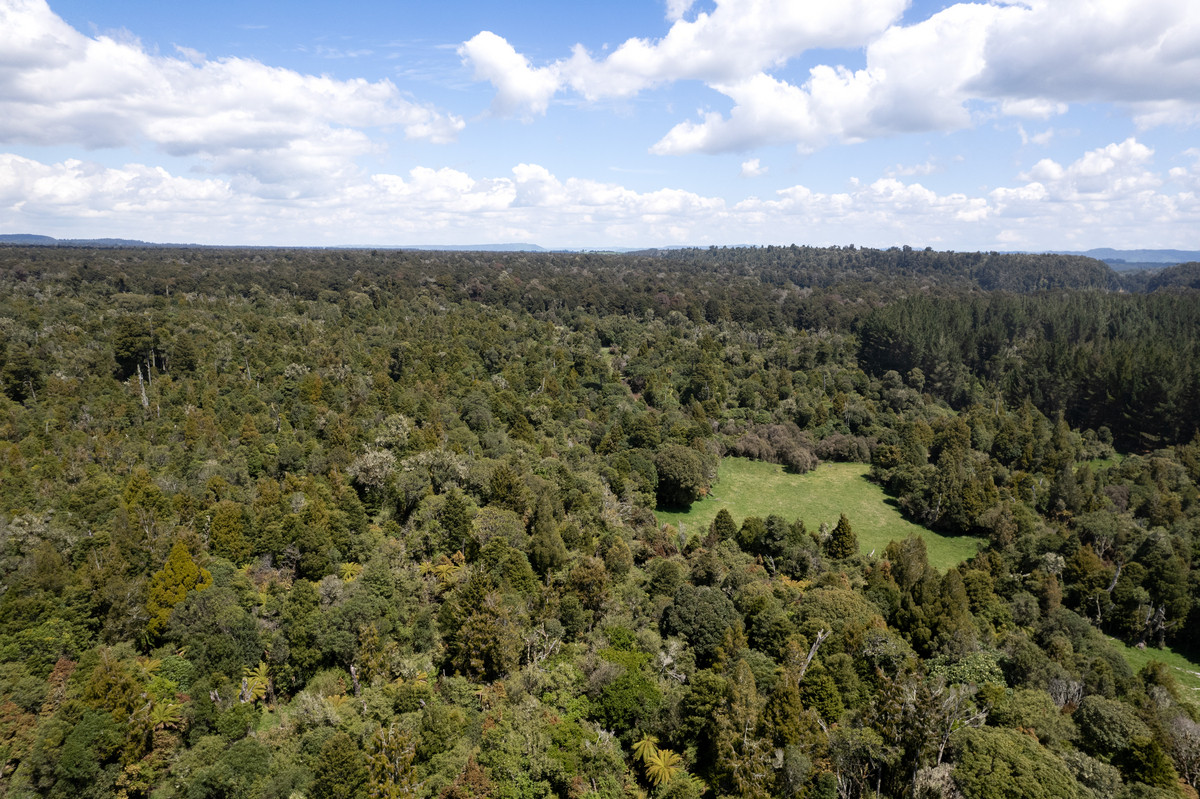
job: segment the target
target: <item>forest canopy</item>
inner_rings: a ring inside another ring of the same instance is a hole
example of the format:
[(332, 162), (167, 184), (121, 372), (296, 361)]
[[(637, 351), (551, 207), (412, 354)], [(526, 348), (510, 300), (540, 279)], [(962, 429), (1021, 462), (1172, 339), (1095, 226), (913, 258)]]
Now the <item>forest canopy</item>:
[[(1193, 796), (1200, 781), (1200, 681), (1164, 661), (1191, 655), (1200, 634), (1200, 306), (1193, 264), (1147, 277), (1074, 256), (794, 247), (685, 249), (628, 254), (0, 247), (0, 796), (253, 797), (790, 797)], [(681, 510), (719, 489), (719, 464), (726, 457), (754, 458), (800, 474), (832, 461), (860, 462), (909, 520), (940, 533), (985, 539), (978, 555), (943, 572), (930, 566), (925, 541), (914, 537), (863, 553), (852, 516), (823, 520), (719, 513), (707, 530), (659, 523), (656, 510)], [(1125, 651), (1148, 653), (1135, 669)]]

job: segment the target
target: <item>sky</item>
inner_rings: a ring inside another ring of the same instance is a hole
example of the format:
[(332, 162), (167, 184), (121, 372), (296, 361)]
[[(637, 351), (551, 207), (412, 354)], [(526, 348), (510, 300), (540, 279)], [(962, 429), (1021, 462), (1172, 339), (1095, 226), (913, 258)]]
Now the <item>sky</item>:
[(607, 2), (427, 0), (208, 0), (199, 4), (154, 0), (0, 0), (0, 232), (225, 245), (462, 245), (522, 242), (557, 248), (795, 244), (981, 250), (1084, 250), (1094, 247), (1200, 249), (1200, 3), (1195, 0), (998, 0), (974, 3), (916, 0), (611, 0)]

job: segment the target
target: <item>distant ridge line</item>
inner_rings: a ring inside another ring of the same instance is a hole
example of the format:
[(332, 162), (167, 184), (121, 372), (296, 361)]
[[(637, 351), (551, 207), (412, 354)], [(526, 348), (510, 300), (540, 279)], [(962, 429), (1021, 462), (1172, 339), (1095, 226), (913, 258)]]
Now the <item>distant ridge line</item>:
[[(331, 249), (484, 252), (533, 252), (652, 253), (656, 251), (687, 249), (708, 249), (709, 246), (678, 245), (659, 247), (608, 247), (604, 246), (548, 248), (537, 244), (520, 242), (458, 245), (444, 244), (430, 245), (388, 244), (294, 245), (248, 245), (238, 244), (206, 245), (191, 243), (163, 243), (121, 238), (96, 238), (62, 239), (43, 235), (22, 233), (18, 234), (0, 234), (0, 245), (135, 248), (233, 248), (256, 249)], [(1165, 266), (1200, 261), (1200, 250), (1092, 248), (1088, 250), (1052, 250), (1036, 251), (1048, 254), (1084, 256), (1108, 263), (1119, 271), (1133, 269), (1154, 269)], [(720, 245), (719, 249), (755, 248), (767, 245)]]

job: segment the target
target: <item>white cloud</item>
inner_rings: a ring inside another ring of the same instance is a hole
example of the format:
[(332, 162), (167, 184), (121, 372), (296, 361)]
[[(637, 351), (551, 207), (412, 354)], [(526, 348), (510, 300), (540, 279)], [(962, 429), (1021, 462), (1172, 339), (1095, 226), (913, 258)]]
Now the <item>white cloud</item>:
[(910, 165), (898, 164), (887, 170), (886, 175), (888, 177), (926, 176), (939, 172), (942, 168), (932, 158), (920, 164), (914, 164)]
[(743, 162), (741, 166), (740, 177), (751, 178), (763, 176), (767, 173), (768, 169), (762, 166), (759, 158), (755, 158)]
[(812, 48), (860, 47), (900, 18), (908, 0), (844, 0), (834, 3), (799, 3), (794, 0), (717, 0), (714, 11), (698, 13), (693, 20), (677, 19), (662, 39), (630, 38), (599, 62), (578, 45), (569, 61), (562, 66), (569, 85), (589, 99), (626, 96), (654, 84), (687, 79), (701, 80), (711, 83), (737, 81), (768, 68), (778, 66)]
[[(1193, 0), (1027, 0), (998, 3), (956, 3), (911, 26), (897, 22), (907, 3), (897, 0), (813, 4), (784, 0), (718, 0), (713, 11), (682, 17), (692, 5), (681, 0), (667, 0), (668, 18), (675, 21), (662, 39), (631, 38), (601, 59), (576, 44), (570, 57), (536, 70), (503, 40), (508, 69), (496, 58), (476, 72), (497, 86), (499, 106), (507, 110), (544, 111), (550, 97), (567, 86), (588, 100), (632, 96), (650, 87), (682, 80), (699, 80), (734, 101), (728, 115), (712, 112), (676, 124), (651, 150), (659, 154), (735, 151), (787, 141), (806, 151), (829, 144), (922, 131), (953, 131), (976, 124), (981, 102), (990, 114), (1042, 120), (1066, 113), (1072, 103), (1113, 103), (1125, 109), (1142, 128), (1166, 124), (1200, 126), (1200, 4)], [(783, 64), (812, 48), (866, 48), (866, 67), (854, 71), (833, 63), (814, 66), (800, 86), (773, 74)], [(510, 85), (530, 86), (535, 75), (537, 91), (515, 92)]]
[(1133, 195), (1156, 190), (1162, 184), (1162, 179), (1146, 167), (1154, 155), (1152, 149), (1131, 138), (1089, 152), (1071, 164), (1065, 167), (1050, 159), (1042, 159), (1029, 172), (1019, 177), (1031, 186), (1037, 185), (1045, 189), (1045, 196), (1058, 201), (1075, 201), (1094, 199), (1110, 202)]
[(374, 149), (366, 127), (398, 127), (410, 138), (450, 141), (463, 126), (461, 119), (405, 99), (390, 81), (342, 80), (265, 66), (259, 62), (236, 58), (209, 60), (196, 51), (180, 48), (181, 59), (148, 52), (138, 41), (103, 36), (88, 37), (68, 26), (41, 0), (0, 0), (0, 143), (75, 144), (92, 149), (152, 143), (172, 155), (201, 157), (212, 171), (245, 174), (262, 183), (318, 181), (323, 184), (353, 171), (353, 159)]
[(1049, 128), (1037, 134), (1029, 134), (1025, 129), (1023, 125), (1018, 124), (1017, 129), (1023, 146), (1032, 143), (1039, 146), (1047, 146), (1053, 139), (1057, 135), (1057, 131), (1053, 128)]
[(1035, 98), (1006, 99), (1001, 102), (1000, 109), (1003, 115), (1034, 119), (1045, 120), (1057, 115), (1065, 114), (1069, 107), (1067, 103), (1048, 100), (1034, 97)]
[(472, 66), (476, 80), (488, 80), (497, 90), (492, 109), (497, 114), (511, 114), (519, 111), (538, 114), (545, 113), (548, 103), (559, 88), (558, 66), (535, 68), (503, 38), (489, 31), (484, 31), (462, 44), (457, 50), (464, 63)]
[(669, 21), (674, 22), (682, 19), (694, 4), (694, 0), (666, 0), (666, 17)]
[(718, 0), (712, 12), (698, 12), (692, 20), (682, 18), (693, 5), (689, 0), (667, 0), (667, 16), (674, 22), (662, 39), (630, 38), (602, 59), (597, 59), (581, 45), (574, 46), (570, 57), (536, 69), (503, 38), (485, 31), (462, 45), (460, 55), (475, 71), (476, 78), (490, 81), (497, 89), (495, 110), (502, 113), (544, 113), (550, 98), (566, 85), (590, 100), (631, 96), (651, 86), (681, 80), (716, 82), (740, 81), (764, 69), (781, 65), (811, 48), (860, 47), (899, 18), (909, 0), (845, 0), (835, 3), (800, 3), (793, 0)]
[(797, 184), (766, 198), (749, 197), (737, 203), (676, 188), (640, 192), (618, 184), (558, 176), (539, 164), (520, 163), (506, 175), (480, 177), (456, 169), (419, 167), (403, 175), (381, 174), (348, 179), (329, 192), (277, 201), (237, 179), (172, 175), (164, 169), (135, 164), (112, 169), (77, 160), (48, 164), (14, 155), (0, 155), (0, 230), (44, 232), (63, 236), (104, 235), (204, 243), (344, 244), (349, 243), (445, 244), (524, 240), (551, 246), (698, 244), (738, 242), (933, 246), (963, 249), (1020, 248), (1024, 249), (1085, 248), (1102, 242), (1111, 246), (1193, 248), (1200, 223), (1200, 162), (1162, 174), (1154, 170), (1154, 151), (1133, 138), (1087, 152), (1067, 164), (1044, 158), (1008, 185), (983, 193), (942, 193), (897, 175), (851, 183), (845, 192), (825, 193)]

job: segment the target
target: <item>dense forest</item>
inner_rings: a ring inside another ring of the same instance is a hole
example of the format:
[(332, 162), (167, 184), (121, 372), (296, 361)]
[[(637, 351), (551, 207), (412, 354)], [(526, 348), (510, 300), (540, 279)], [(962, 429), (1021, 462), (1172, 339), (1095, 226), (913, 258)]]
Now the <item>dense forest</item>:
[[(0, 247), (0, 797), (583, 799), (735, 797), (1052, 797), (1193, 798), (1200, 783), (1200, 699), (1161, 661), (1133, 669), (1123, 647), (1191, 649), (1200, 638), (1200, 303), (1196, 264), (1122, 275), (1087, 257), (801, 247), (651, 251), (632, 254)], [(834, 526), (800, 518), (718, 516), (707, 530), (659, 524), (656, 510), (686, 508), (717, 488), (721, 460), (748, 457), (803, 474), (832, 461), (859, 461), (909, 519), (939, 533), (983, 539), (978, 555), (944, 572), (931, 567), (921, 537), (862, 553), (847, 515)]]

